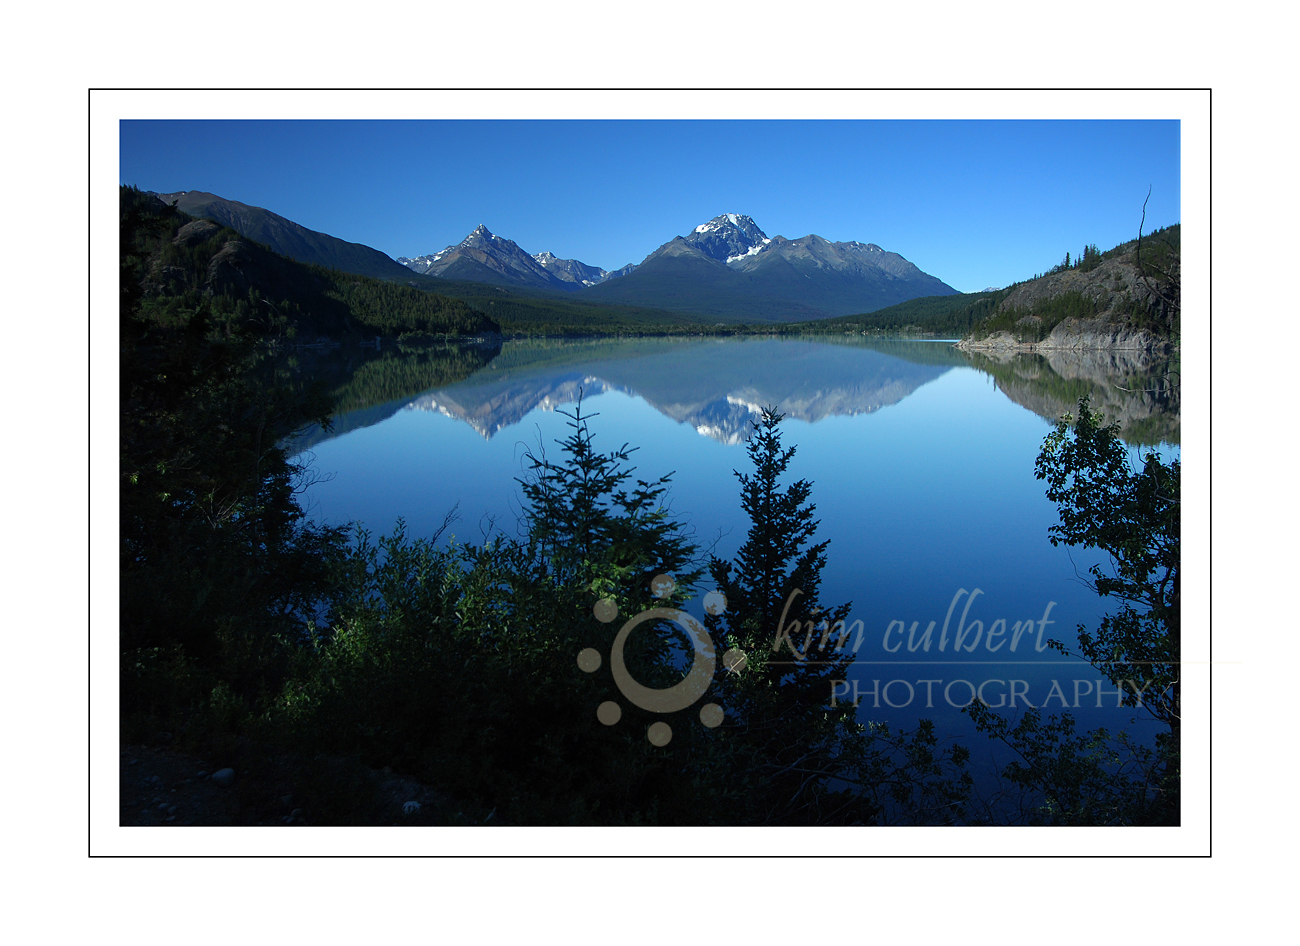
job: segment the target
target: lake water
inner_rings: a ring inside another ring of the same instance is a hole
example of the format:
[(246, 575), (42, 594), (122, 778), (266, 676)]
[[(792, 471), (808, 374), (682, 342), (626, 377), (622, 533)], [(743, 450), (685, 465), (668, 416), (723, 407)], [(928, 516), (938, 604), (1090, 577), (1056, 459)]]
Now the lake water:
[[(672, 471), (671, 508), (718, 557), (731, 558), (746, 535), (734, 470), (749, 470), (744, 444), (751, 420), (765, 404), (784, 412), (783, 443), (798, 447), (790, 473), (812, 482), (821, 538), (830, 540), (821, 598), (830, 605), (851, 600), (861, 717), (910, 726), (929, 716), (945, 736), (960, 737), (980, 761), (1003, 760), (958, 710), (978, 687), (992, 704), (1015, 690), (1018, 703), (1071, 711), (1082, 724), (1149, 734), (1157, 730), (1106, 695), (1098, 709), (1098, 673), (1080, 661), (1037, 649), (1039, 634), (1073, 643), (1077, 624), (1093, 629), (1109, 607), (1078, 580), (1100, 557), (1080, 549), (1052, 548), (1046, 535), (1057, 514), (1032, 470), (1055, 417), (1089, 393), (1093, 407), (1120, 421), (1129, 443), (1153, 445), (1164, 456), (1179, 455), (1177, 366), (1097, 353), (996, 359), (960, 353), (948, 342), (846, 338), (808, 340), (766, 338), (517, 341), (467, 354), (334, 353), (310, 370), (326, 371), (349, 410), (337, 416), (332, 433), (310, 430), (294, 442), (325, 480), (305, 494), (310, 516), (326, 523), (358, 522), (377, 535), (390, 532), (401, 516), (411, 536), (429, 535), (454, 507), (460, 516), (450, 530), (462, 541), (478, 542), (495, 530), (517, 535), (524, 451), (544, 447), (553, 458), (568, 430), (563, 414), (581, 396), (600, 450), (631, 444), (639, 477), (650, 479)], [(991, 651), (987, 634), (1000, 620), (1007, 630)], [(929, 622), (936, 622), (929, 652), (918, 645)], [(909, 649), (907, 630), (919, 621), (915, 649)], [(954, 654), (953, 640), (960, 630), (966, 647)], [(1012, 647), (1015, 623), (1024, 631)]]

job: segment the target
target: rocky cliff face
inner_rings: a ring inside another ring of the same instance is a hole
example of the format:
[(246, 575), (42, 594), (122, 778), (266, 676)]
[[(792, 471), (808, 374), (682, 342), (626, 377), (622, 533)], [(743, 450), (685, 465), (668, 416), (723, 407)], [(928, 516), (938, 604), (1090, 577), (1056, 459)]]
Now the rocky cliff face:
[(735, 262), (761, 251), (764, 246), (772, 242), (749, 216), (732, 213), (726, 213), (698, 226), (683, 240), (709, 257), (725, 264)]

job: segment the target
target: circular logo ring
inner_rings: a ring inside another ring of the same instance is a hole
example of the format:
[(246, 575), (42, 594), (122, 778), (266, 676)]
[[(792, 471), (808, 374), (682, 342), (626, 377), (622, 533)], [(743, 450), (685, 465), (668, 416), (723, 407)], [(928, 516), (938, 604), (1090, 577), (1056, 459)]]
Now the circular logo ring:
[[(712, 641), (706, 629), (689, 614), (673, 608), (654, 608), (639, 613), (624, 624), (616, 637), (611, 650), (610, 665), (615, 682), (625, 697), (640, 708), (657, 713), (670, 713), (683, 709), (696, 701), (710, 687), (715, 669), (715, 653)], [(672, 687), (660, 690), (645, 687), (632, 678), (625, 665), (623, 652), (625, 643), (632, 630), (642, 622), (656, 619), (670, 621), (685, 629), (694, 644), (695, 654), (690, 671), (684, 679)]]

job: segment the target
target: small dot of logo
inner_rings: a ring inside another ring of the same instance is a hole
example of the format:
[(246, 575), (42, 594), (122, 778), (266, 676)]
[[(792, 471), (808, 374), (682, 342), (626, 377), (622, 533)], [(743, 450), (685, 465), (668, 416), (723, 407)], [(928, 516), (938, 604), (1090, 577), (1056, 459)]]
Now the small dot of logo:
[(613, 726), (621, 719), (622, 713), (621, 707), (616, 703), (612, 701), (606, 701), (601, 703), (597, 710), (597, 717), (600, 722), (607, 726)]
[(714, 703), (709, 703), (700, 708), (699, 716), (702, 724), (709, 728), (715, 728), (720, 725), (724, 717), (724, 712), (718, 704)]
[(602, 660), (600, 653), (593, 648), (585, 648), (578, 654), (577, 661), (579, 668), (584, 672), (589, 673), (593, 673), (601, 666)]

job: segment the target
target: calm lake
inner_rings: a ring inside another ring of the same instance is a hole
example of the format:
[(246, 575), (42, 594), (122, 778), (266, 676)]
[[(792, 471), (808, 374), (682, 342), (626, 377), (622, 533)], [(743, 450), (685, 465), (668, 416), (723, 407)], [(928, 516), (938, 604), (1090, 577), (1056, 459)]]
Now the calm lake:
[[(671, 509), (716, 556), (730, 558), (746, 537), (735, 471), (749, 471), (744, 439), (759, 408), (772, 404), (785, 414), (783, 443), (796, 446), (792, 477), (812, 480), (821, 538), (831, 540), (821, 596), (827, 605), (852, 601), (850, 647), (856, 647), (856, 683), (862, 717), (910, 726), (923, 716), (988, 760), (993, 750), (959, 710), (978, 688), (991, 705), (1009, 697), (1058, 713), (1067, 708), (1082, 724), (1149, 734), (1156, 729), (1117, 704), (1109, 683), (1098, 707), (1099, 674), (1082, 662), (1038, 647), (1050, 637), (1073, 643), (1077, 624), (1092, 628), (1113, 603), (1092, 594), (1077, 577), (1100, 559), (1091, 551), (1051, 547), (1046, 536), (1057, 515), (1032, 471), (1054, 419), (1086, 393), (1133, 447), (1148, 445), (1167, 457), (1179, 455), (1178, 366), (1108, 352), (993, 358), (962, 354), (950, 342), (877, 339), (654, 339), (509, 341), (498, 350), (472, 347), (413, 352), (354, 349), (300, 357), (296, 371), (326, 378), (341, 404), (331, 431), (309, 430), (292, 443), (324, 480), (309, 487), (304, 504), (317, 522), (361, 524), (376, 535), (390, 532), (401, 517), (410, 536), (430, 536), (454, 507), (459, 517), (447, 533), (476, 544), (495, 531), (517, 535), (524, 452), (541, 448), (556, 459), (571, 408), (580, 396), (600, 450), (631, 444), (638, 477), (650, 479), (672, 472)], [(935, 622), (928, 651), (922, 641), (929, 622)]]

